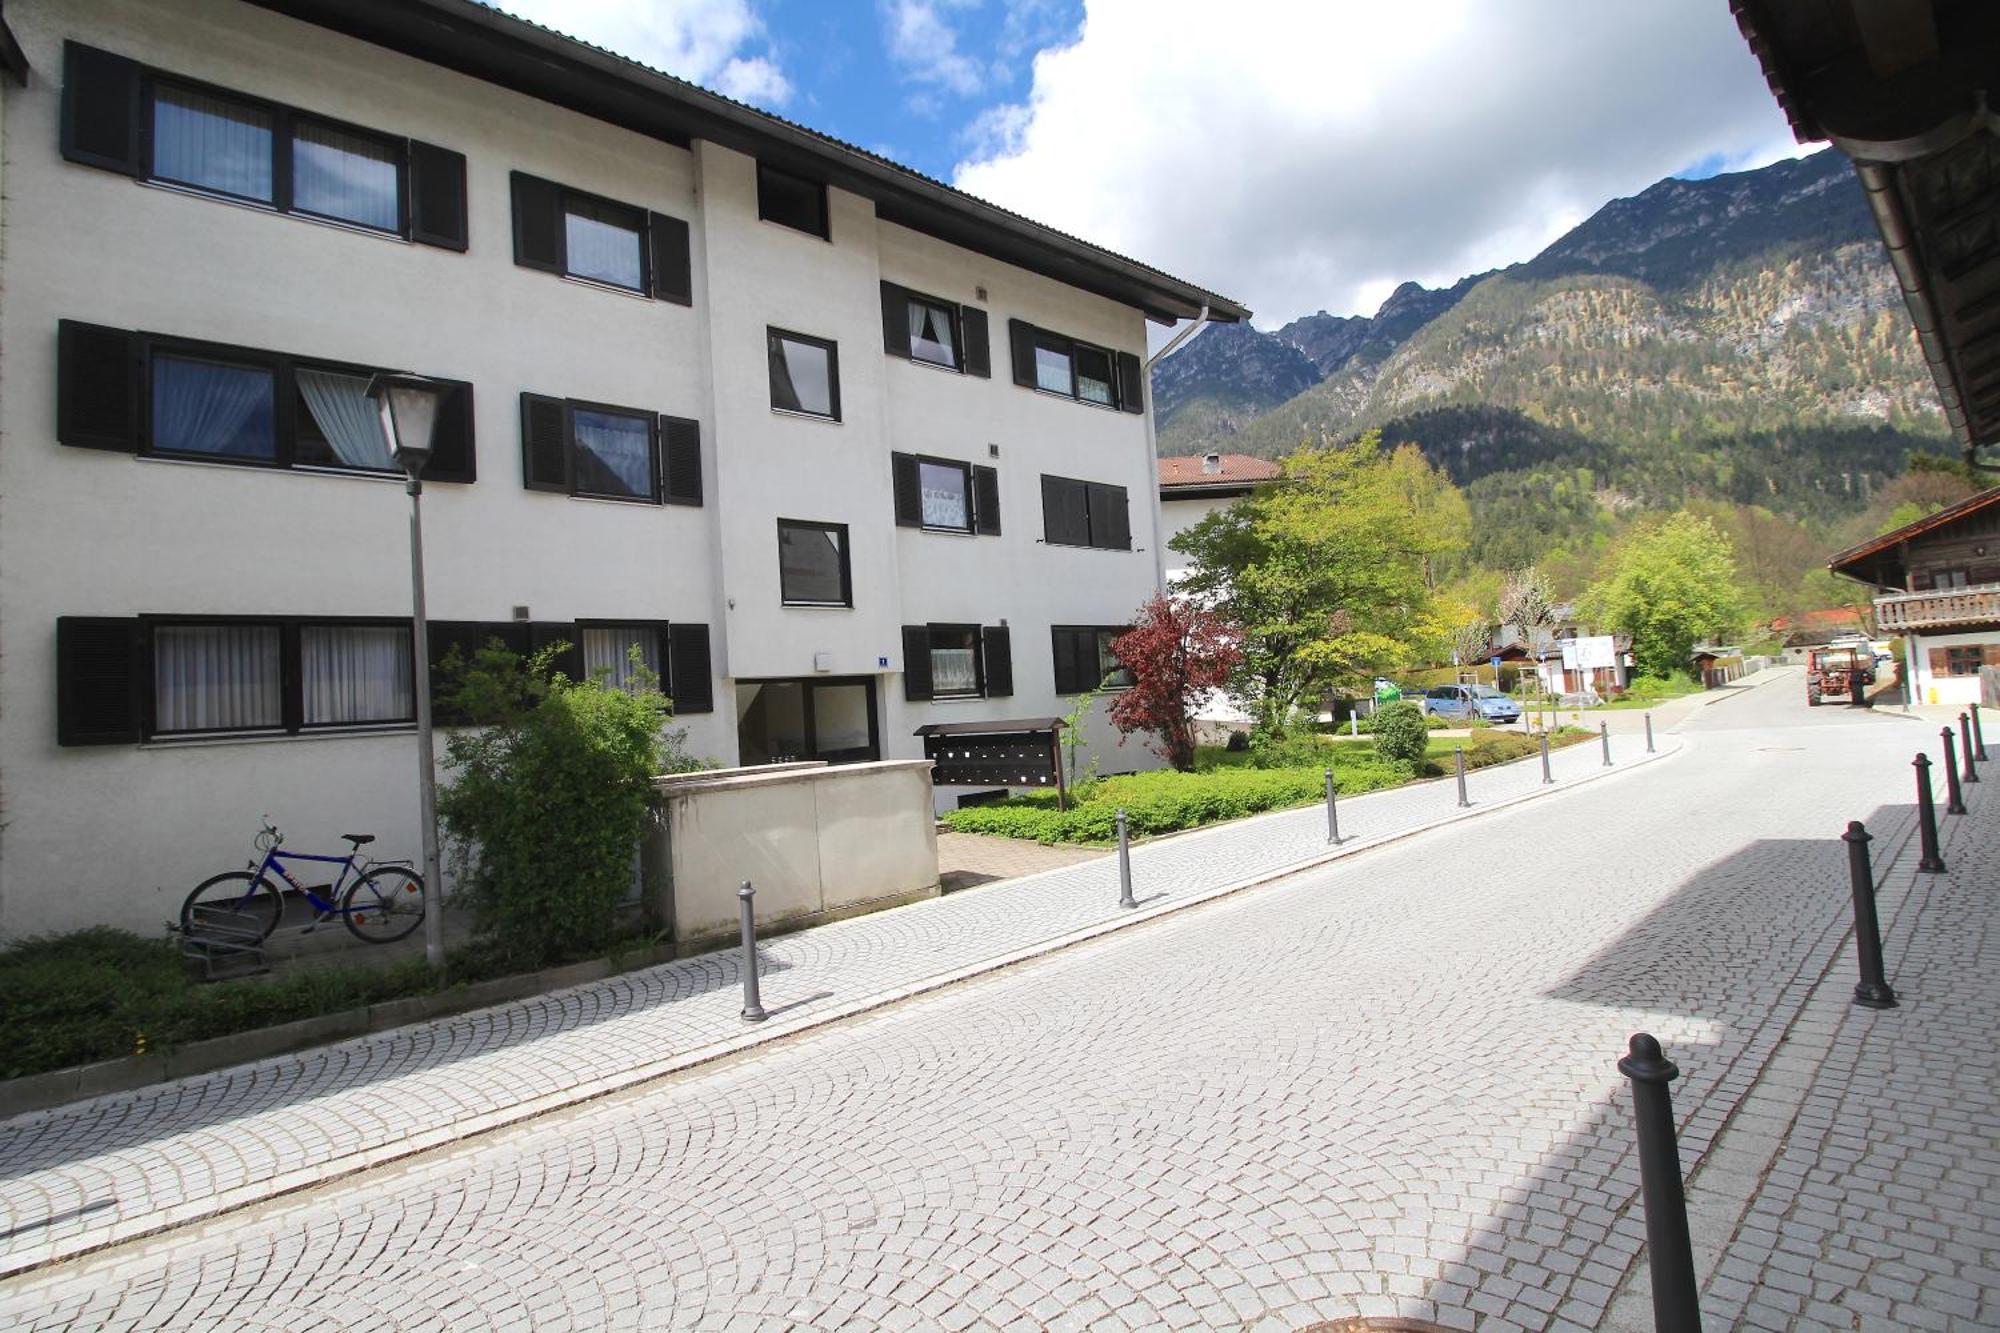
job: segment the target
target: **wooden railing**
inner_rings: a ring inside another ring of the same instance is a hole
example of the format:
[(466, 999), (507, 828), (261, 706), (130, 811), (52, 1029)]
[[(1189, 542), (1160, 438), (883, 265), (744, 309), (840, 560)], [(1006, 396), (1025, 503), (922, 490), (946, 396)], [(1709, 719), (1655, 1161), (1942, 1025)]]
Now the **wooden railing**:
[(1896, 594), (1877, 598), (1875, 602), (1877, 634), (1885, 635), (1903, 631), (2000, 622), (2000, 583), (1927, 592)]

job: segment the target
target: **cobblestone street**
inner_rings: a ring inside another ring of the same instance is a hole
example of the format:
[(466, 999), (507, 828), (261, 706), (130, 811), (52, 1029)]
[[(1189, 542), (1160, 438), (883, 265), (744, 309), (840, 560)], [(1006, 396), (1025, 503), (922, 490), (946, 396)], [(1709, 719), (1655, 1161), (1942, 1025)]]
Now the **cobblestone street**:
[[(2000, 1324), (2000, 1190), (1994, 1185), (2000, 840), (1985, 782), (1946, 827), (1947, 875), (1915, 875), (1909, 759), (1936, 732), (1902, 719), (1805, 708), (1790, 672), (1694, 715), (1664, 760), (1587, 784), (1594, 745), (1565, 753), (1563, 790), (1494, 810), (1540, 785), (1532, 766), (1473, 775), (1483, 812), (1208, 902), (1167, 908), (1314, 855), (1315, 809), (1156, 844), (1135, 857), (1149, 921), (344, 1180), (21, 1275), (0, 1286), (0, 1326), (32, 1328), (1302, 1328), (1322, 1319), (1394, 1315), (1497, 1330), (1620, 1325), (1644, 1282), (1628, 1100), (1613, 1064), (1634, 1029), (1654, 1031), (1684, 1073), (1675, 1091), (1711, 1327), (1976, 1328)], [(548, 1085), (647, 1070), (645, 1043), (698, 1049), (734, 977), (711, 959), (704, 986), (669, 968), (494, 1012), (524, 1026), (501, 1038), (480, 1015), (256, 1067), (294, 1071), (246, 1104), (242, 1070), (0, 1125), (16, 1257), (51, 1242), (25, 1223), (99, 1203), (139, 1221), (184, 1198), (272, 1176), (345, 1122), (348, 1145), (388, 1142), (387, 1106), (476, 1110), (536, 1060)], [(901, 939), (896, 967), (928, 949), (927, 975), (989, 957), (1031, 905), (1037, 941), (1105, 922), (1113, 871), (1103, 860), (773, 942), (768, 1007), (871, 994), (906, 978), (884, 961), (871, 976), (851, 940)], [(1853, 1008), (1842, 823), (1855, 817), (1875, 832), (1889, 972), (1904, 1005), (1878, 1014)], [(1351, 833), (1375, 842), (1441, 792), (1428, 786), (1354, 802)]]

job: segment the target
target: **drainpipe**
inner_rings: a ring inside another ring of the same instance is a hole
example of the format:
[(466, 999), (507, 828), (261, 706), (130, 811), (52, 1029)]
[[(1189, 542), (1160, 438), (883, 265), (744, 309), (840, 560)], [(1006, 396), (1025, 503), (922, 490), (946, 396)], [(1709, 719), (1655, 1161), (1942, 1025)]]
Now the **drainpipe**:
[(1178, 348), (1208, 321), (1211, 308), (1205, 303), (1195, 319), (1186, 327), (1178, 331), (1158, 353), (1147, 358), (1142, 367), (1146, 410), (1144, 415), (1149, 464), (1149, 488), (1151, 509), (1156, 592), (1162, 595), (1166, 593), (1165, 544), (1158, 466), (1159, 459), (1149, 374), (1154, 365)]

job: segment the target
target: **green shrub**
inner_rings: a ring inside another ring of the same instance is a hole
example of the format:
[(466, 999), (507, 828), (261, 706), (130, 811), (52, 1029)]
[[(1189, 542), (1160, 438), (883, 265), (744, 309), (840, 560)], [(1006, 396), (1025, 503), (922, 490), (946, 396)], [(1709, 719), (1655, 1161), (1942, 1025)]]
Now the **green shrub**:
[(1376, 751), (1387, 761), (1405, 766), (1413, 771), (1424, 762), (1428, 744), (1428, 727), (1419, 706), (1406, 700), (1384, 706), (1376, 714), (1374, 731)]

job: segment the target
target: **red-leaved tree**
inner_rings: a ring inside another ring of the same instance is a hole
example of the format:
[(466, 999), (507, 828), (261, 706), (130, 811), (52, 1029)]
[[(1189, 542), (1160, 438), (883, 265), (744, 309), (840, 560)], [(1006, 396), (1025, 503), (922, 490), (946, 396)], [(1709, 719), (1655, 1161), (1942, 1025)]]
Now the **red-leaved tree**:
[(1215, 613), (1191, 602), (1157, 594), (1141, 608), (1133, 628), (1113, 642), (1113, 654), (1134, 676), (1134, 684), (1118, 696), (1109, 709), (1108, 718), (1121, 733), (1149, 732), (1158, 738), (1153, 748), (1178, 770), (1192, 770), (1195, 752), (1195, 713), (1211, 692), (1223, 685), (1242, 657), (1239, 631)]

